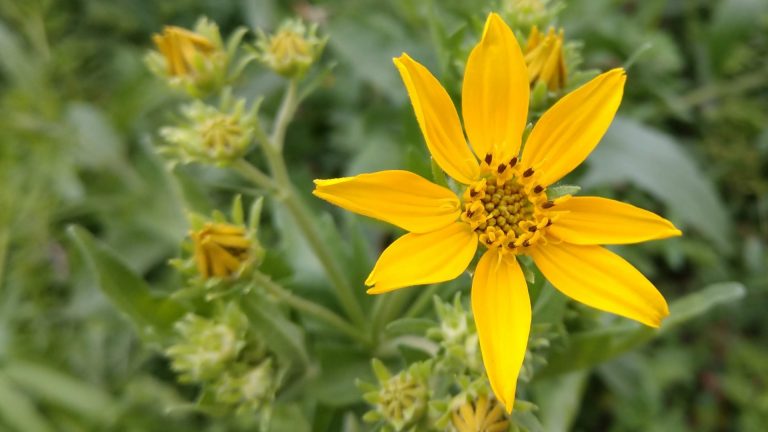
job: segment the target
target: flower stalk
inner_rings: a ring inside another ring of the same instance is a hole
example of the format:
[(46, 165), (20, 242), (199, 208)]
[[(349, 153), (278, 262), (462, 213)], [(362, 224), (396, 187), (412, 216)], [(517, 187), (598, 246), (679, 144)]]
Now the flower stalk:
[(299, 197), (289, 176), (282, 153), (287, 128), (294, 116), (299, 102), (296, 80), (290, 80), (288, 84), (270, 135), (269, 137), (258, 127), (255, 134), (272, 173), (271, 179), (247, 161), (241, 159), (234, 166), (244, 176), (260, 186), (273, 191), (275, 197), (283, 203), (292, 216), (300, 230), (327, 273), (339, 301), (346, 314), (354, 323), (361, 325), (366, 322), (362, 308), (333, 253), (327, 246), (321, 235), (320, 230), (311, 214)]

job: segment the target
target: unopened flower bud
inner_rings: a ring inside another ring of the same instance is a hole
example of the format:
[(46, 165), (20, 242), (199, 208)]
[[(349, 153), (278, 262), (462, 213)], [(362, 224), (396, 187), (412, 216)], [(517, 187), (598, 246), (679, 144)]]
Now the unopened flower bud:
[(239, 273), (244, 263), (250, 261), (252, 242), (248, 236), (244, 227), (222, 223), (207, 223), (199, 230), (189, 232), (194, 244), (194, 254), (196, 266), (201, 277), (207, 279), (213, 277), (224, 278)]
[(321, 53), (327, 41), (327, 38), (317, 38), (317, 26), (312, 24), (309, 28), (300, 20), (288, 20), (281, 25), (275, 34), (268, 36), (261, 33), (257, 42), (259, 60), (275, 72), (287, 78), (300, 78), (317, 59)]
[(225, 370), (230, 362), (236, 358), (245, 344), (244, 339), (247, 323), (247, 318), (232, 304), (217, 319), (208, 319), (190, 313), (176, 323), (175, 328), (180, 337), (180, 341), (166, 350), (166, 354), (170, 357), (172, 368), (180, 374), (180, 380), (187, 382), (199, 382), (216, 377)]
[(484, 396), (480, 396), (474, 401), (468, 401), (462, 405), (452, 413), (452, 426), (459, 432), (486, 432), (507, 431), (509, 427), (509, 422), (506, 417), (502, 406), (494, 399), (489, 399)]
[(174, 26), (165, 26), (161, 34), (154, 34), (152, 38), (157, 50), (149, 53), (146, 59), (149, 68), (157, 75), (166, 79), (170, 86), (184, 90), (193, 97), (201, 97), (218, 90), (230, 79), (229, 67), (244, 30), (236, 31), (225, 48), (217, 25), (202, 17), (192, 30)]
[(374, 371), (379, 379), (379, 387), (360, 385), (368, 390), (364, 395), (364, 399), (376, 407), (375, 409), (366, 413), (363, 420), (372, 421), (384, 420), (392, 426), (396, 431), (400, 431), (419, 422), (425, 414), (429, 398), (429, 391), (427, 381), (431, 371), (431, 362), (414, 363), (406, 370), (392, 376), (380, 360), (374, 359), (373, 364)]
[(187, 123), (174, 127), (166, 127), (161, 129), (160, 133), (169, 145), (163, 151), (177, 156), (184, 163), (195, 161), (220, 165), (225, 165), (243, 156), (248, 150), (253, 140), (253, 136), (258, 123), (257, 113), (258, 105), (246, 111), (245, 101), (241, 99), (233, 104), (227, 94), (221, 108), (214, 107), (198, 101), (191, 102), (181, 110)]
[(214, 394), (217, 402), (232, 406), (240, 413), (257, 411), (264, 406), (270, 404), (274, 397), (278, 382), (277, 375), (271, 358), (265, 358), (256, 366), (240, 371), (243, 365), (222, 375), (218, 381), (213, 384)]
[(530, 33), (525, 50), (525, 59), (528, 70), (530, 83), (533, 87), (539, 82), (544, 82), (550, 91), (557, 91), (563, 89), (566, 84), (567, 72), (565, 62), (563, 46), (563, 31), (556, 32), (554, 28), (550, 28), (546, 36), (539, 31), (537, 26), (533, 26)]

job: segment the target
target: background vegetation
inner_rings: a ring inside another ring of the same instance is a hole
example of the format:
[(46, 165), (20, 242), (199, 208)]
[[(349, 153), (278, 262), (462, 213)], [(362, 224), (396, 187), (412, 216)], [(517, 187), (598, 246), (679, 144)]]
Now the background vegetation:
[[(0, 0), (0, 429), (18, 431), (81, 431), (240, 430), (237, 419), (207, 417), (189, 408), (195, 389), (177, 383), (166, 359), (150, 344), (142, 343), (128, 320), (107, 300), (65, 230), (73, 223), (85, 227), (158, 290), (173, 290), (178, 280), (168, 264), (186, 233), (185, 206), (202, 213), (227, 206), (241, 186), (240, 178), (219, 169), (185, 165), (168, 174), (156, 153), (157, 129), (170, 121), (179, 98), (148, 72), (142, 60), (150, 45), (150, 35), (167, 23), (190, 27), (201, 14), (219, 23), (225, 36), (238, 26), (273, 30), (283, 18), (297, 15), (320, 23), (320, 31), (330, 37), (323, 61), (338, 63), (333, 72), (301, 108), (287, 138), (286, 155), (294, 180), (317, 210), (331, 209), (308, 196), (312, 179), (393, 168), (430, 172), (422, 140), (391, 58), (405, 51), (425, 62), (457, 96), (466, 53), (488, 11), (502, 8), (498, 1), (334, 0), (318, 2), (263, 0), (182, 0), (159, 2), (148, 0)], [(616, 122), (585, 168), (574, 175), (587, 192), (619, 198), (669, 216), (685, 233), (683, 238), (620, 249), (672, 300), (697, 292), (703, 293), (689, 311), (707, 311), (638, 349), (586, 371), (576, 371), (532, 388), (548, 396), (539, 404), (546, 430), (675, 431), (763, 431), (768, 418), (768, 183), (768, 3), (763, 0), (569, 0), (559, 19), (568, 39), (583, 41), (583, 66), (602, 70), (631, 62), (625, 99)], [(271, 218), (260, 236), (269, 249), (265, 265), (269, 273), (311, 293), (324, 275), (279, 218)], [(371, 377), (368, 358), (361, 358), (351, 370), (330, 373), (338, 386), (303, 411), (313, 413), (312, 430), (341, 430), (345, 413), (366, 411), (352, 379)], [(363, 274), (394, 233), (390, 227), (337, 212), (345, 234), (360, 229), (371, 245), (348, 271)], [(603, 332), (566, 345), (544, 371), (571, 371), (579, 366), (579, 356), (605, 347), (615, 327), (588, 326)], [(281, 89), (280, 78), (263, 68), (250, 67), (240, 90), (266, 96), (261, 114), (274, 116)], [(311, 430), (307, 424), (284, 430)]]

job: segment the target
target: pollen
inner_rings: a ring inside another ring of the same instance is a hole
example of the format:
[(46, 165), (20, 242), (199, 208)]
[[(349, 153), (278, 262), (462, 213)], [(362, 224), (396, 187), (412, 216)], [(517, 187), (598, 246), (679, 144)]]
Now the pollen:
[[(546, 188), (537, 182), (538, 172), (530, 168), (522, 169), (517, 164), (517, 157), (510, 161), (501, 163), (487, 170), (485, 177), (469, 185), (463, 196), (463, 210), (461, 220), (468, 223), (477, 234), (480, 242), (488, 248), (499, 248), (506, 252), (518, 254), (525, 253), (525, 249), (539, 242), (546, 241), (546, 232), (557, 216), (556, 204), (560, 200), (551, 200), (547, 197)], [(490, 154), (485, 160), (491, 160)]]

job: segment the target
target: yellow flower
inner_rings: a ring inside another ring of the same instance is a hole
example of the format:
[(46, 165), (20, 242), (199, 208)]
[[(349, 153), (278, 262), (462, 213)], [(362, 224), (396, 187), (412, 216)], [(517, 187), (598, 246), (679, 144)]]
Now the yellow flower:
[(509, 427), (509, 422), (505, 417), (502, 407), (494, 400), (489, 400), (485, 397), (479, 397), (474, 405), (470, 401), (464, 404), (456, 411), (452, 415), (452, 423), (458, 432), (500, 432), (507, 431)]
[(545, 82), (550, 91), (556, 91), (565, 87), (567, 75), (563, 52), (563, 29), (556, 33), (554, 28), (550, 28), (546, 35), (540, 33), (537, 26), (533, 26), (529, 35), (524, 55), (526, 64), (528, 68), (528, 74), (531, 85), (535, 85), (536, 82)]
[(194, 65), (198, 56), (206, 56), (216, 51), (215, 45), (204, 36), (176, 26), (166, 26), (163, 30), (163, 34), (157, 34), (153, 35), (153, 40), (159, 51), (166, 60), (167, 72), (170, 76), (187, 76), (194, 72)]
[(561, 292), (587, 305), (657, 327), (668, 312), (666, 301), (653, 285), (627, 261), (599, 245), (633, 243), (681, 235), (670, 222), (650, 212), (620, 202), (597, 197), (562, 197), (551, 201), (546, 189), (578, 166), (596, 146), (610, 124), (621, 101), (626, 74), (622, 69), (609, 70), (562, 98), (538, 120), (520, 153), (529, 103), (529, 82), (524, 57), (511, 29), (495, 14), (490, 14), (481, 40), (469, 55), (464, 77), (462, 107), (464, 125), (471, 147), (466, 143), (457, 112), (445, 90), (427, 69), (405, 54), (394, 61), (406, 85), (422, 133), (434, 160), (456, 181), (467, 186), (460, 199), (450, 190), (407, 171), (394, 170), (329, 180), (316, 180), (315, 195), (348, 210), (389, 222), (409, 231), (385, 249), (365, 283), (369, 293), (383, 293), (402, 287), (448, 281), (460, 275), (471, 262), (480, 243), (486, 248), (474, 272), (471, 300), (485, 368), (497, 399), (510, 411), (514, 402), (517, 377), (524, 358), (531, 322), (531, 306), (525, 279), (516, 256), (529, 255), (546, 278)]
[(189, 232), (194, 244), (194, 252), (195, 260), (199, 274), (205, 279), (213, 277), (227, 277), (239, 271), (242, 265), (250, 258), (251, 240), (247, 237), (245, 227), (221, 223), (206, 223), (201, 230)]

